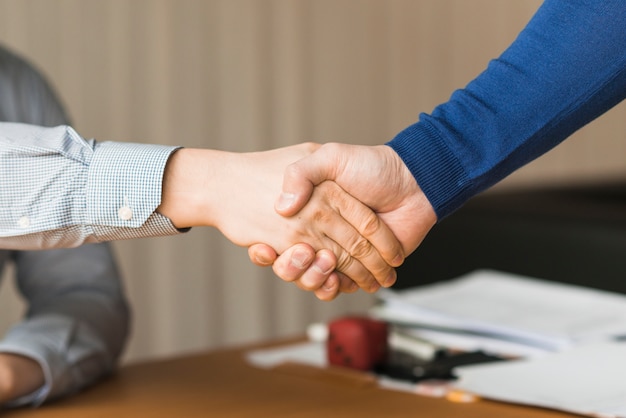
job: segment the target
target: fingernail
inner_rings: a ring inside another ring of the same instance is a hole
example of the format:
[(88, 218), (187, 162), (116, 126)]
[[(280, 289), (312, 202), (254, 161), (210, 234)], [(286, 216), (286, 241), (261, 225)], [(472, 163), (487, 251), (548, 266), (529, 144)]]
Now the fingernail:
[(403, 255), (399, 254), (392, 260), (393, 267), (394, 266), (399, 266), (403, 263), (404, 259)]
[(397, 276), (396, 271), (394, 270), (392, 270), (390, 274), (387, 278), (383, 284), (384, 287), (390, 287), (396, 282)]
[(304, 269), (308, 266), (311, 261), (311, 257), (309, 253), (305, 251), (295, 250), (290, 260), (291, 265), (295, 267), (300, 270)]
[(295, 200), (295, 194), (291, 193), (281, 193), (281, 194), (276, 205), (276, 209), (280, 211), (283, 211), (289, 209), (293, 204)]
[(333, 290), (336, 286), (336, 282), (334, 282), (330, 280), (326, 280), (322, 286), (324, 290)]
[(380, 285), (379, 283), (375, 282), (370, 286), (369, 290), (372, 294), (373, 293), (379, 290), (381, 286)]
[(334, 266), (331, 260), (328, 260), (324, 258), (319, 258), (313, 265), (312, 267), (321, 273), (321, 274), (326, 275), (330, 274), (333, 270)]
[(270, 260), (262, 256), (255, 254), (254, 257), (256, 263), (259, 264), (267, 266), (268, 265), (272, 264), (274, 263)]

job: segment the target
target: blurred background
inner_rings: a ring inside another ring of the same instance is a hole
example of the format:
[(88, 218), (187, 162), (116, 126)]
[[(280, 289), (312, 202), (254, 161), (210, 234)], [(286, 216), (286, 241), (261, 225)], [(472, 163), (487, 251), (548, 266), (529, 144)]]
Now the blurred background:
[[(95, 139), (167, 144), (238, 151), (260, 150), (307, 141), (382, 144), (417, 119), (419, 112), (427, 112), (473, 78), (511, 42), (539, 6), (541, 1), (447, 0), (0, 0), (0, 42), (29, 59), (46, 74), (65, 102), (78, 133)], [(273, 276), (272, 270), (252, 266), (245, 249), (234, 246), (214, 230), (197, 228), (182, 236), (115, 243), (134, 313), (133, 334), (124, 357), (127, 362), (239, 344), (271, 338), (302, 334), (309, 323), (367, 309), (375, 298), (361, 292), (324, 303)], [(537, 183), (562, 183), (626, 175), (626, 107), (623, 103), (545, 156), (513, 174), (496, 188), (511, 188)], [(0, 332), (20, 317), (24, 308), (8, 279), (0, 293)]]

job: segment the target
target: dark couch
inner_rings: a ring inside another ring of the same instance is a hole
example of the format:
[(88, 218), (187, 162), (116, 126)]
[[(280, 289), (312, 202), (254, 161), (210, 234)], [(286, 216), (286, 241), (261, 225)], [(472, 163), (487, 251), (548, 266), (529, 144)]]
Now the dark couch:
[(626, 293), (626, 182), (604, 182), (606, 183), (564, 187), (550, 187), (504, 192), (491, 192), (475, 197), (462, 208), (438, 224), (419, 247), (398, 270), (398, 281), (394, 287), (399, 289), (456, 277), (476, 269), (488, 268), (545, 279)]

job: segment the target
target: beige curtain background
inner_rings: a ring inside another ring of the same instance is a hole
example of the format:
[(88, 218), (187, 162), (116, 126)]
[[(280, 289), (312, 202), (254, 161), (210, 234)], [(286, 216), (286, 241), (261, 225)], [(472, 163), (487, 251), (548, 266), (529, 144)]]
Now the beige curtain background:
[[(474, 77), (511, 42), (537, 8), (541, 1), (455, 0), (0, 0), (0, 41), (26, 56), (46, 73), (66, 102), (77, 130), (85, 136), (105, 140), (158, 143), (241, 151), (260, 150), (310, 140), (380, 145), (417, 119), (418, 112), (428, 111)], [(303, 333), (307, 324), (350, 312), (361, 312), (373, 303), (373, 297), (362, 292), (343, 296), (331, 303), (323, 303), (274, 277), (271, 271), (250, 265), (245, 250), (234, 246), (212, 229), (195, 229), (186, 235), (161, 239), (149, 239), (115, 244), (134, 311), (134, 330), (125, 358), (131, 361)], [(626, 174), (626, 109), (622, 104), (556, 149), (513, 175), (498, 187), (513, 187), (540, 182), (564, 182)], [(0, 297), (0, 315), (3, 329), (22, 315), (23, 307), (7, 279)]]

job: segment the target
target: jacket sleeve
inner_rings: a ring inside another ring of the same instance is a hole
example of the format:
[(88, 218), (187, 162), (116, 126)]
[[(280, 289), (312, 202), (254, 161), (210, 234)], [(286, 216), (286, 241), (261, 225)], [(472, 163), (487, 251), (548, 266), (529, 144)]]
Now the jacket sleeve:
[(47, 400), (72, 393), (96, 381), (113, 370), (124, 346), (129, 330), (129, 308), (124, 295), (121, 279), (112, 252), (108, 243), (86, 245), (75, 249), (63, 249), (14, 253), (18, 288), (28, 302), (28, 311), (23, 321), (12, 327), (0, 343), (0, 351), (19, 354), (35, 359), (43, 367), (46, 384), (36, 392), (15, 401), (10, 405), (39, 404)]

